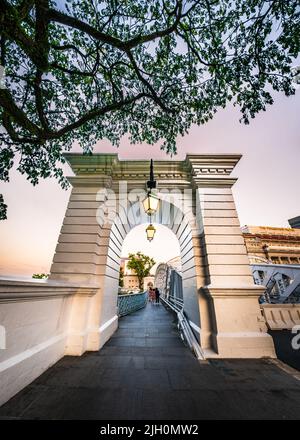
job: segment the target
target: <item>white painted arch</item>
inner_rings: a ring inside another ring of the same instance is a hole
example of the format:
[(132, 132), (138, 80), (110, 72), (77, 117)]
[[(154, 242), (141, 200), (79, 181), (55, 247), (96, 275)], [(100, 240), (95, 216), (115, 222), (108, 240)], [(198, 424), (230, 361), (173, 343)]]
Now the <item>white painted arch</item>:
[[(195, 251), (200, 248), (200, 243), (192, 228), (193, 224), (191, 216), (185, 215), (179, 207), (166, 201), (161, 201), (157, 214), (152, 218), (153, 224), (161, 224), (167, 227), (173, 232), (177, 239), (179, 244), (182, 267), (184, 298), (184, 310), (188, 317), (195, 325), (200, 326), (199, 299), (198, 290), (201, 286), (197, 286), (197, 270), (202, 270), (196, 266)], [(120, 258), (123, 243), (126, 236), (131, 231), (137, 226), (143, 224), (147, 225), (148, 218), (144, 213), (140, 202), (134, 202), (127, 211), (123, 211), (117, 215), (110, 229), (110, 236), (108, 245), (106, 277), (104, 283), (104, 302), (108, 308), (111, 300), (111, 308), (116, 307), (119, 276)], [(104, 309), (102, 313), (106, 314), (108, 310)]]
[[(171, 160), (154, 162), (154, 169), (162, 205), (170, 207), (170, 217), (166, 224), (165, 218), (159, 217), (166, 210), (160, 209), (155, 222), (167, 225), (177, 236), (181, 249), (184, 278), (185, 311), (196, 327), (200, 329), (200, 343), (207, 357), (252, 357), (275, 356), (271, 337), (266, 332), (265, 321), (261, 314), (258, 302), (262, 287), (254, 285), (244, 240), (241, 232), (231, 188), (237, 179), (230, 176), (241, 155), (188, 155), (184, 161)], [(80, 355), (87, 350), (98, 350), (110, 337), (117, 328), (116, 297), (121, 246), (127, 233), (142, 221), (137, 214), (138, 208), (136, 196), (145, 190), (145, 184), (149, 174), (149, 161), (120, 160), (116, 154), (98, 154), (90, 156), (69, 153), (66, 157), (76, 176), (68, 178), (73, 187), (51, 269), (51, 280), (89, 284), (97, 289), (97, 293), (91, 297), (74, 297), (72, 303), (69, 334), (66, 353)], [(118, 207), (111, 223), (99, 222), (103, 216), (103, 206), (116, 201)], [(172, 199), (165, 200), (164, 195), (172, 190)], [(123, 197), (128, 194), (129, 203), (125, 208)], [(126, 191), (121, 192), (120, 187), (126, 181)], [(107, 195), (114, 192), (115, 200)], [(180, 221), (174, 224), (179, 215)]]

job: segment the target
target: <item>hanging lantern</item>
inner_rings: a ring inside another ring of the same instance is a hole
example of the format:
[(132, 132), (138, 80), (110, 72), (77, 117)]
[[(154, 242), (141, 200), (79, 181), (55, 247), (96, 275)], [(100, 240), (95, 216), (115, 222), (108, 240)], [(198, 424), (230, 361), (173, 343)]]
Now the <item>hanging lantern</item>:
[(151, 224), (150, 223), (146, 229), (146, 232), (148, 241), (152, 241), (154, 237), (156, 231), (155, 227)]
[(148, 192), (147, 196), (143, 201), (143, 206), (146, 214), (150, 215), (149, 216), (153, 215), (156, 211), (158, 207), (159, 201), (159, 199), (150, 192)]

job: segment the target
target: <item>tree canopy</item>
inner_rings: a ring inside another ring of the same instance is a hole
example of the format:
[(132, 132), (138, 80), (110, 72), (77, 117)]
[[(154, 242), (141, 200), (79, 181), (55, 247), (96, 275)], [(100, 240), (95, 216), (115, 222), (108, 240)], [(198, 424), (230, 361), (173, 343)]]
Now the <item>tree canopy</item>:
[[(300, 49), (300, 23), (299, 0), (78, 0), (66, 1), (40, 0), (0, 0), (1, 65), (5, 67), (5, 78), (0, 85), (0, 114), (2, 126), (0, 133), (0, 179), (6, 181), (17, 153), (18, 168), (34, 185), (42, 178), (55, 176), (64, 187), (66, 183), (59, 163), (63, 161), (63, 154), (76, 140), (88, 154), (97, 141), (105, 138), (115, 144), (127, 133), (132, 143), (159, 143), (168, 153), (176, 153), (176, 136), (186, 134), (192, 124), (203, 124), (230, 101), (240, 107), (242, 120), (246, 123), (269, 104), (273, 103), (272, 90), (282, 91), (287, 95), (294, 94), (292, 64)], [(6, 209), (1, 209), (0, 214), (5, 217)]]
[(155, 263), (154, 259), (146, 255), (141, 252), (137, 252), (136, 254), (130, 253), (129, 256), (129, 260), (127, 264), (127, 267), (135, 272), (138, 278), (140, 291), (141, 290), (143, 289), (143, 281), (144, 277), (147, 277), (150, 273), (151, 268), (153, 267)]

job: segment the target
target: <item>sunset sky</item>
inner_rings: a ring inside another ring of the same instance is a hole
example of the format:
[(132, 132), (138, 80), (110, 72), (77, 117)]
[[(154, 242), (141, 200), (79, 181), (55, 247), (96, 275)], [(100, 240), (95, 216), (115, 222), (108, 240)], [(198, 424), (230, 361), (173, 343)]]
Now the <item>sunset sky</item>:
[[(241, 225), (267, 225), (288, 227), (287, 219), (300, 215), (300, 89), (295, 96), (287, 98), (280, 94), (275, 97), (275, 104), (259, 115), (247, 126), (239, 123), (240, 112), (231, 107), (218, 112), (214, 119), (204, 126), (192, 128), (188, 136), (178, 139), (178, 154), (175, 160), (184, 159), (186, 153), (242, 153), (243, 157), (233, 173), (239, 179), (234, 188), (234, 194)], [(5, 275), (30, 275), (35, 272), (49, 272), (50, 266), (67, 204), (70, 190), (62, 190), (54, 180), (43, 181), (35, 188), (22, 176), (13, 170), (10, 183), (1, 184), (1, 189), (8, 207), (8, 220), (0, 222), (0, 274)], [(140, 250), (154, 257), (156, 261), (165, 261), (178, 254), (179, 250), (177, 241), (170, 231), (165, 232), (166, 227), (161, 227), (152, 243), (146, 242), (144, 227), (137, 227), (134, 234), (128, 235), (123, 247), (123, 256), (132, 251)], [(97, 144), (94, 151), (104, 153), (117, 151), (122, 159), (168, 159), (167, 155), (156, 146), (132, 145), (124, 137), (118, 150), (107, 142)], [(71, 174), (70, 168), (65, 166), (66, 176)]]

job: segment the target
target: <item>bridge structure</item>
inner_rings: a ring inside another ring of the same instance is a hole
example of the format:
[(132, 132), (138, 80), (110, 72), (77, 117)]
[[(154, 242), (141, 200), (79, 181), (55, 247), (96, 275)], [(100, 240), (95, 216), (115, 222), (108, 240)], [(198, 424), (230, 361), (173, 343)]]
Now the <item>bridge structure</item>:
[[(97, 154), (93, 155), (65, 154), (74, 174), (67, 179), (73, 186), (54, 256), (49, 279), (45, 281), (0, 280), (0, 324), (6, 328), (6, 349), (0, 352), (1, 403), (5, 402), (65, 355), (80, 356), (87, 352), (98, 352), (114, 335), (118, 327), (117, 298), (121, 249), (125, 236), (137, 225), (149, 222), (142, 209), (142, 201), (145, 196), (145, 183), (148, 178), (149, 162), (142, 160), (120, 160), (117, 154)], [(182, 266), (182, 290), (183, 312), (191, 324), (204, 357), (208, 359), (275, 357), (273, 341), (268, 333), (265, 319), (261, 312), (258, 299), (266, 289), (254, 283), (232, 193), (232, 187), (237, 180), (231, 174), (241, 155), (187, 155), (185, 160), (155, 161), (154, 168), (160, 206), (152, 222), (165, 225), (171, 229), (179, 241)]]
[(156, 270), (154, 284), (160, 291), (162, 296), (169, 301), (182, 310), (184, 307), (183, 291), (182, 282), (182, 277), (181, 273), (168, 263), (160, 263)]
[(285, 265), (265, 263), (251, 265), (255, 282), (258, 285), (265, 286), (265, 291), (262, 298), (264, 302), (277, 304), (290, 303), (300, 303), (300, 265)]

